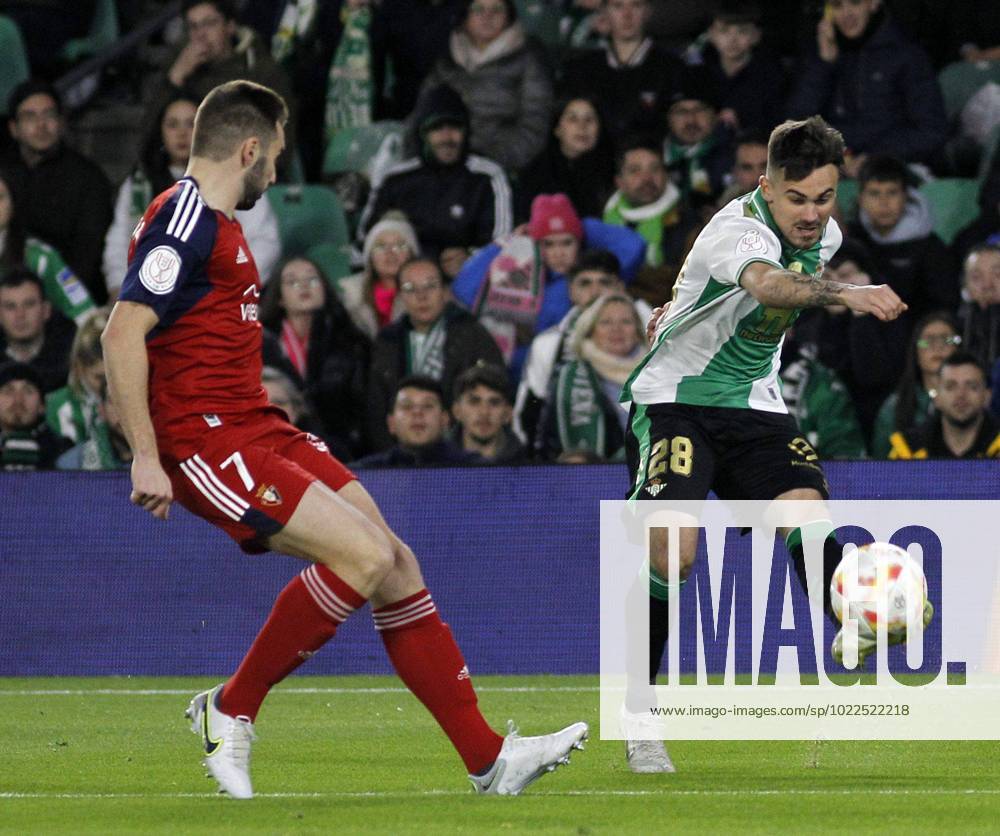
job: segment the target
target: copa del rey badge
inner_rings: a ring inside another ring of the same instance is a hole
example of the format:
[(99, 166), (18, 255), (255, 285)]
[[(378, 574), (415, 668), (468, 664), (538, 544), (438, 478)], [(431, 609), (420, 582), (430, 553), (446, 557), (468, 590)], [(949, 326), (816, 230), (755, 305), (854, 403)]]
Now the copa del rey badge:
[(765, 249), (765, 244), (761, 237), (760, 230), (748, 230), (739, 240), (737, 244), (736, 251), (741, 254), (747, 253), (760, 252)]

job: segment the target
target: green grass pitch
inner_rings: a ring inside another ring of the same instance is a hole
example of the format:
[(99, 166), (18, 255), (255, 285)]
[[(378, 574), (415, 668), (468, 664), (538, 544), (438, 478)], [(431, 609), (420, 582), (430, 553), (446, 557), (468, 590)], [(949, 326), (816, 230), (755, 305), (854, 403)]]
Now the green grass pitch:
[(584, 752), (574, 752), (571, 765), (543, 778), (516, 799), (472, 796), (460, 761), (423, 708), (391, 677), (294, 677), (273, 692), (259, 717), (252, 766), (257, 799), (239, 803), (217, 795), (200, 765), (199, 743), (182, 718), (189, 696), (215, 682), (190, 678), (96, 679), (0, 679), (0, 833), (428, 833), (629, 833), (998, 832), (1000, 817), (1000, 759), (994, 742), (712, 742), (675, 742), (669, 747), (680, 773), (637, 777), (626, 770), (621, 742), (598, 740), (597, 677), (477, 677), (481, 706), (497, 729), (514, 717), (524, 734), (542, 733), (582, 718), (591, 724), (592, 738)]

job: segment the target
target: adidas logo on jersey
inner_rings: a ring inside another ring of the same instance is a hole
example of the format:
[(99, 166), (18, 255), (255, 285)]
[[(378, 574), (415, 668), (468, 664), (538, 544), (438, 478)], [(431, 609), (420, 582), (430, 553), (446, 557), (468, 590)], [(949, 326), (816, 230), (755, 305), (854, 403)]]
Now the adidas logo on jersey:
[(241, 264), (248, 263), (249, 259), (242, 247), (243, 246), (239, 246), (235, 264)]

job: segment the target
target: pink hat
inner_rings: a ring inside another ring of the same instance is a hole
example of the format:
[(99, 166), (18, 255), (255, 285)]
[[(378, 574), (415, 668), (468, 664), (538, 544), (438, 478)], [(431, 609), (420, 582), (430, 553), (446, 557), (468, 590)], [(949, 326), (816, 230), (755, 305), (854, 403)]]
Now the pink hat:
[(582, 223), (569, 198), (563, 193), (549, 195), (541, 194), (535, 197), (532, 203), (528, 231), (531, 238), (537, 241), (549, 235), (570, 234), (581, 242), (584, 236)]

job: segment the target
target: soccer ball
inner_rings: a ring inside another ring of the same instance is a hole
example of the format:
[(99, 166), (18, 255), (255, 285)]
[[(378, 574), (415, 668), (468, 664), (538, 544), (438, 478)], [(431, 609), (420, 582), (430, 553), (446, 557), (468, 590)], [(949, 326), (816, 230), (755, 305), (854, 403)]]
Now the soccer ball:
[(836, 569), (831, 582), (831, 603), (835, 616), (843, 624), (845, 612), (857, 619), (864, 620), (874, 634), (879, 622), (880, 601), (884, 599), (885, 629), (889, 635), (899, 635), (906, 632), (908, 620), (921, 626), (927, 595), (926, 579), (920, 566), (905, 550), (885, 542), (873, 542), (848, 551)]

